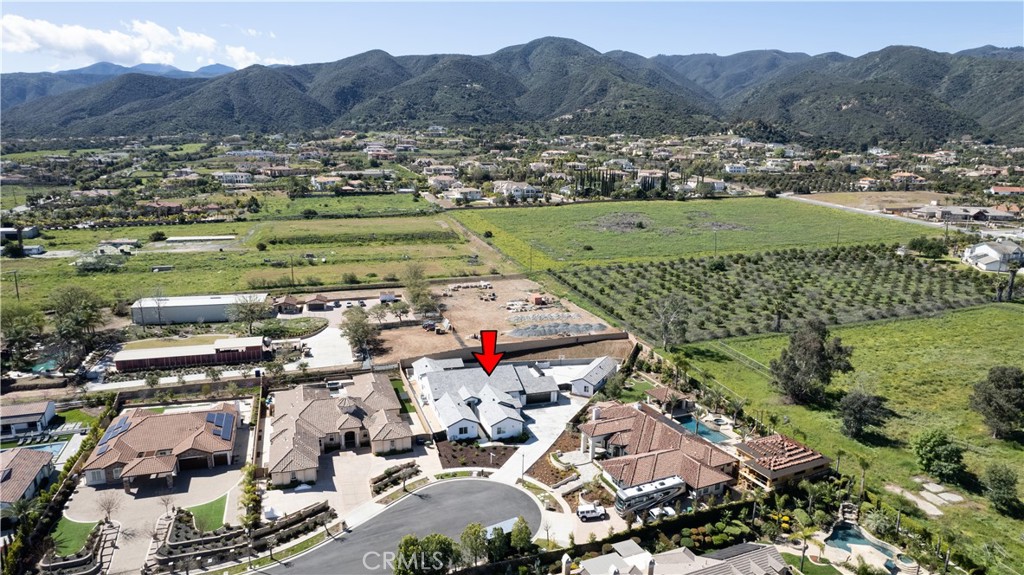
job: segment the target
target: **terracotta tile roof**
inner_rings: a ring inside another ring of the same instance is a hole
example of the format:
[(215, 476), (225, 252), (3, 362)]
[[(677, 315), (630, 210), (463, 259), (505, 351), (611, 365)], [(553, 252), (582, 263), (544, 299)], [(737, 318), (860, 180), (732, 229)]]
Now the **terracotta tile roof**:
[(658, 451), (620, 457), (607, 460), (601, 466), (619, 483), (625, 486), (633, 486), (677, 475), (684, 480), (689, 488), (698, 489), (732, 481), (732, 476), (702, 464), (678, 450), (668, 449)]
[(125, 477), (146, 476), (154, 474), (168, 473), (174, 471), (177, 460), (177, 456), (171, 455), (167, 456), (140, 458), (134, 460), (124, 467), (120, 477)]
[(206, 420), (209, 413), (220, 413), (233, 414), (236, 426), (239, 421), (239, 413), (233, 404), (222, 403), (209, 410), (190, 412), (156, 414), (140, 408), (126, 410), (110, 424), (112, 429), (123, 417), (128, 423), (128, 429), (106, 441), (106, 451), (100, 446), (93, 450), (84, 466), (85, 470), (105, 469), (115, 464), (122, 464), (127, 468), (129, 464), (140, 465), (136, 460), (158, 458), (157, 452), (167, 450), (176, 457), (190, 450), (211, 454), (232, 450), (236, 433), (232, 434), (230, 440), (223, 439), (212, 423)]
[[(631, 482), (634, 475), (639, 478), (653, 476), (658, 465), (676, 470), (668, 475), (679, 475), (691, 485), (698, 483), (714, 484), (725, 475), (717, 469), (738, 462), (735, 458), (700, 436), (689, 432), (676, 423), (649, 406), (640, 404), (635, 407), (616, 404), (599, 404), (600, 416), (598, 420), (589, 422), (580, 426), (580, 431), (590, 437), (606, 436), (608, 445), (620, 447), (627, 455), (606, 461), (601, 465), (612, 474), (609, 468), (616, 469), (630, 486), (646, 481)], [(628, 470), (621, 469), (623, 465), (639, 466)], [(642, 456), (655, 453), (659, 454), (648, 459)], [(666, 453), (676, 454), (663, 459)]]
[(645, 391), (646, 395), (662, 403), (678, 400), (682, 399), (686, 397), (683, 393), (664, 386), (656, 386)]
[(354, 384), (346, 388), (349, 396), (361, 398), (363, 402), (369, 411), (385, 410), (398, 412), (401, 408), (401, 403), (389, 380), (385, 375), (377, 373), (358, 374), (353, 377)]
[(412, 432), (410, 427), (400, 416), (384, 411), (377, 411), (367, 419), (367, 427), (371, 441), (394, 440), (407, 438), (412, 436)]
[(46, 451), (23, 448), (14, 448), (0, 453), (0, 501), (10, 504), (20, 499), (26, 491), (30, 487), (41, 470), (52, 463), (52, 454)]
[(793, 467), (803, 465), (821, 459), (827, 462), (829, 460), (819, 453), (790, 438), (780, 434), (768, 436), (751, 440), (737, 446), (739, 451), (753, 458), (755, 463), (766, 469), (773, 471), (778, 471)]

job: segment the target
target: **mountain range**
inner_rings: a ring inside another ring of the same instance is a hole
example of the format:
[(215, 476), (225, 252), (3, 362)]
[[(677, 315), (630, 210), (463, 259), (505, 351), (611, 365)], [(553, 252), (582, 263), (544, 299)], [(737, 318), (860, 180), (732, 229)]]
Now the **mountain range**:
[(588, 133), (691, 134), (732, 127), (741, 131), (770, 133), (773, 138), (837, 145), (860, 145), (868, 142), (907, 141), (924, 145), (964, 134), (1006, 142), (1024, 142), (1024, 48), (982, 47), (951, 54), (904, 46), (893, 46), (855, 58), (836, 53), (815, 55), (763, 49), (726, 56), (707, 54), (645, 57), (622, 50), (602, 53), (571, 39), (544, 38), (481, 56), (446, 54), (396, 57), (377, 49), (335, 62), (289, 66), (253, 66), (237, 71), (218, 66), (190, 72), (149, 65), (126, 68), (106, 63), (55, 74), (2, 74), (4, 137), (100, 136), (200, 132), (218, 134), (256, 132), (289, 132), (321, 129), (383, 129), (429, 125), (523, 127), (533, 125), (560, 132)]

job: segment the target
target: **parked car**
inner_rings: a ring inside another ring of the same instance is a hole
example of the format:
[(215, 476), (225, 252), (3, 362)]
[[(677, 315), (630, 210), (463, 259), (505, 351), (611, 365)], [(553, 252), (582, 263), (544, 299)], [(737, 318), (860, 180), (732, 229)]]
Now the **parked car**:
[(582, 521), (586, 522), (593, 518), (600, 519), (607, 519), (608, 515), (604, 507), (598, 504), (583, 504), (578, 507), (577, 511), (577, 515), (580, 519)]
[(652, 521), (660, 519), (668, 519), (674, 517), (676, 514), (673, 508), (666, 506), (662, 507), (657, 507), (650, 509), (649, 514)]

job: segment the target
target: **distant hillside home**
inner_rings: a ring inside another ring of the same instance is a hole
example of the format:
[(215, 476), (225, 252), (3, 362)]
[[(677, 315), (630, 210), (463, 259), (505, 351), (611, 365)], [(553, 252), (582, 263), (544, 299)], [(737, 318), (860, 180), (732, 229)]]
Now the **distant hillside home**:
[(137, 325), (164, 325), (185, 323), (218, 322), (229, 322), (229, 309), (234, 305), (254, 300), (266, 301), (270, 296), (266, 292), (257, 294), (233, 294), (146, 298), (135, 301), (131, 308), (132, 321)]
[(28, 500), (33, 498), (41, 486), (47, 482), (54, 471), (53, 461), (53, 454), (47, 451), (16, 447), (0, 453), (0, 509), (6, 509), (19, 500)]
[(22, 404), (8, 403), (0, 406), (0, 435), (5, 436), (21, 433), (41, 432), (45, 430), (55, 415), (55, 404), (52, 400)]
[(228, 185), (249, 184), (253, 182), (253, 175), (247, 172), (213, 172), (212, 177), (222, 184)]
[(221, 403), (208, 410), (157, 414), (142, 408), (128, 409), (109, 426), (83, 467), (87, 485), (102, 485), (121, 481), (126, 492), (135, 481), (150, 479), (165, 479), (168, 486), (173, 486), (174, 477), (182, 470), (212, 468), (218, 465), (230, 465), (235, 462), (234, 451), (235, 430), (242, 424), (237, 406), (230, 403)]
[(771, 490), (784, 485), (820, 476), (828, 472), (830, 461), (827, 457), (781, 434), (777, 434), (751, 440), (736, 446), (740, 459), (740, 480), (766, 490)]
[(746, 174), (748, 171), (747, 167), (741, 164), (727, 164), (725, 167), (725, 172), (731, 174)]
[(296, 481), (305, 482), (316, 481), (320, 455), (336, 449), (354, 449), (368, 445), (372, 453), (379, 454), (412, 450), (413, 433), (409, 425), (400, 415), (401, 403), (387, 377), (380, 374), (360, 374), (347, 381), (337, 390), (329, 390), (323, 387), (301, 386), (274, 394), (271, 409), (272, 418), (267, 434), (270, 439), (270, 457), (267, 467), (274, 485), (286, 485)]
[[(0, 239), (11, 241), (17, 241), (18, 237), (17, 228), (13, 227), (2, 227), (0, 230)], [(27, 226), (22, 229), (22, 240), (36, 238), (41, 234), (37, 226)]]
[(890, 175), (890, 181), (896, 184), (919, 185), (926, 183), (926, 179), (916, 174), (908, 172), (896, 172)]
[(976, 221), (980, 222), (991, 221), (1003, 221), (1008, 222), (1013, 221), (1017, 218), (1013, 214), (990, 207), (964, 206), (938, 206), (930, 205), (912, 210), (910, 215), (923, 219), (930, 220), (958, 222), (965, 221)]
[(482, 191), (476, 188), (463, 187), (459, 188), (453, 188), (444, 193), (443, 196), (448, 199), (454, 201), (458, 200), (467, 201), (476, 201), (482, 199)]
[(1007, 240), (984, 242), (970, 246), (964, 251), (962, 261), (983, 271), (998, 272), (1008, 272), (1010, 263), (1014, 263), (1024, 266), (1024, 248), (1015, 242)]
[(1020, 195), (1024, 195), (1024, 187), (1018, 186), (993, 186), (985, 190), (986, 193), (992, 195), (1005, 196)]
[(519, 182), (503, 180), (493, 182), (494, 192), (507, 197), (513, 197), (517, 199), (524, 199), (542, 197), (544, 192), (525, 182)]

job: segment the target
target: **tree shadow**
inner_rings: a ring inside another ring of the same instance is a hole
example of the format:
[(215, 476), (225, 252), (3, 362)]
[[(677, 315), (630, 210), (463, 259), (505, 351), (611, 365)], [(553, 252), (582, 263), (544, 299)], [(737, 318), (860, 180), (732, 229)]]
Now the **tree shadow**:
[(963, 489), (968, 492), (975, 495), (983, 496), (985, 491), (985, 486), (977, 475), (967, 470), (965, 470), (956, 476), (956, 484)]
[(718, 363), (723, 363), (731, 360), (731, 357), (718, 351), (701, 347), (687, 346), (680, 349), (688, 359), (708, 361)]
[(855, 439), (865, 445), (871, 447), (882, 447), (898, 449), (906, 447), (906, 443), (901, 440), (887, 436), (884, 434), (874, 430), (865, 430)]

